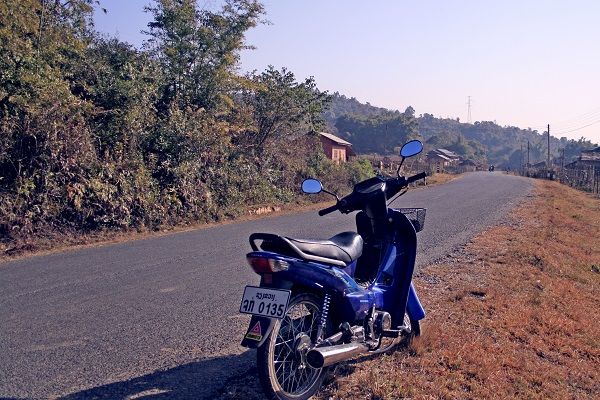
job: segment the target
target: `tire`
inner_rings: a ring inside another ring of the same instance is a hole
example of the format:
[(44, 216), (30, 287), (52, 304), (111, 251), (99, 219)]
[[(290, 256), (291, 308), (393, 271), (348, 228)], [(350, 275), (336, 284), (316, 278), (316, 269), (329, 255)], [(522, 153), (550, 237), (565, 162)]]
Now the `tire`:
[(419, 321), (410, 319), (410, 318), (407, 312), (404, 318), (403, 325), (409, 328), (409, 332), (402, 335), (400, 339), (392, 338), (383, 338), (379, 348), (374, 354), (386, 353), (393, 350), (397, 346), (401, 347), (405, 347), (409, 346), (413, 339), (421, 334), (421, 329)]
[(406, 312), (404, 319), (404, 326), (410, 327), (410, 331), (405, 337), (403, 341), (404, 345), (408, 346), (416, 336), (417, 337), (421, 335), (421, 328), (420, 321), (411, 319)]
[[(302, 353), (308, 347), (317, 339), (317, 328), (320, 322), (322, 299), (312, 294), (306, 293), (294, 294), (290, 301), (285, 317), (275, 323), (274, 327), (268, 338), (257, 350), (257, 365), (259, 379), (264, 392), (269, 399), (292, 400), (307, 400), (319, 390), (327, 374), (327, 368), (315, 369), (307, 364)], [(326, 327), (325, 337), (330, 330)]]

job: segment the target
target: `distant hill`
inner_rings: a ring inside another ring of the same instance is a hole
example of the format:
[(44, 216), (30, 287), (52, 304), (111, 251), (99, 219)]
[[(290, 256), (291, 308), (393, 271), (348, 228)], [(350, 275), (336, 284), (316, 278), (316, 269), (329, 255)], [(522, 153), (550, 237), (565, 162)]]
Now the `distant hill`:
[(328, 110), (325, 110), (324, 117), (331, 129), (337, 132), (335, 125), (337, 118), (344, 115), (352, 115), (364, 117), (372, 117), (390, 111), (389, 109), (373, 106), (369, 103), (362, 103), (353, 97), (347, 97), (342, 94), (335, 92), (332, 97), (332, 101)]
[[(403, 112), (374, 106), (368, 103), (362, 103), (352, 97), (347, 97), (336, 92), (333, 96), (330, 108), (324, 113), (324, 117), (332, 131), (351, 142), (358, 153), (369, 153), (390, 154), (407, 139), (418, 138), (424, 141), (427, 148), (446, 148), (476, 162), (487, 162), (506, 168), (518, 168), (522, 162), (527, 162), (527, 144), (529, 140), (529, 161), (533, 163), (547, 159), (547, 138), (543, 132), (511, 126), (501, 126), (491, 121), (478, 121), (472, 124), (462, 123), (458, 119), (440, 118), (427, 113), (416, 116), (413, 108), (409, 107)], [(577, 141), (551, 136), (550, 150), (553, 157), (560, 157), (564, 148), (565, 162), (568, 162), (579, 155), (582, 149), (592, 148), (597, 145), (583, 138)]]

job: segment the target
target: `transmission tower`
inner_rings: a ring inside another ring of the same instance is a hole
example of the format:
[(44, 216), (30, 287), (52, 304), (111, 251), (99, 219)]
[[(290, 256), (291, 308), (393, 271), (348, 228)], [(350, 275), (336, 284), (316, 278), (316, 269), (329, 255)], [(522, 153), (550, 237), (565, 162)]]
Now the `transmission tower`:
[(468, 96), (468, 103), (467, 101), (468, 109), (467, 121), (470, 125), (472, 123), (471, 106), (471, 96)]

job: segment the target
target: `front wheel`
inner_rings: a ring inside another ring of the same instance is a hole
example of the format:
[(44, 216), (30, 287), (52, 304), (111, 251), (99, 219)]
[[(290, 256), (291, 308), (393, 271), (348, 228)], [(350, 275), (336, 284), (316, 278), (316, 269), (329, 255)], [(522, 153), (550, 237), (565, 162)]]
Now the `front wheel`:
[(421, 328), (420, 321), (411, 319), (408, 314), (409, 313), (406, 313), (404, 319), (404, 324), (408, 329), (407, 336), (405, 336), (405, 342), (406, 344), (410, 344), (410, 343), (414, 337), (417, 337), (421, 335)]
[(411, 343), (414, 337), (420, 336), (421, 332), (421, 326), (419, 320), (414, 320), (409, 317), (408, 313), (405, 313), (403, 324), (406, 328), (405, 332), (399, 339), (393, 338), (380, 338), (381, 342), (379, 347), (375, 354), (385, 353), (391, 350), (397, 346), (406, 347)]
[(266, 395), (269, 399), (296, 400), (303, 400), (308, 399), (320, 388), (328, 368), (314, 369), (306, 361), (306, 354), (317, 340), (318, 330), (321, 314), (322, 300), (313, 294), (301, 293), (293, 296), (283, 319), (277, 321), (267, 340), (257, 350), (257, 363), (259, 379)]

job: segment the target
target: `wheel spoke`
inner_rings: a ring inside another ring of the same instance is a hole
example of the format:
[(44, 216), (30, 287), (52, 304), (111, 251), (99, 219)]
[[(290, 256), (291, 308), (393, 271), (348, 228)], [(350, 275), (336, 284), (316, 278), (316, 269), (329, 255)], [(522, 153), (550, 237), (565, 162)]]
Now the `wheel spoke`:
[[(310, 328), (308, 333), (311, 338), (313, 337), (313, 327), (316, 319), (317, 319), (315, 314), (313, 314), (311, 319), (311, 323)], [(317, 339), (319, 338), (315, 338), (315, 342)]]
[(291, 352), (293, 352), (293, 350), (291, 346), (290, 347), (289, 342), (293, 342), (294, 340), (295, 339), (290, 339), (285, 341), (284, 341), (280, 343), (276, 343), (276, 347), (278, 345), (285, 344), (285, 347)]
[[(286, 344), (293, 341), (295, 339), (287, 339), (289, 340), (284, 340), (275, 344), (275, 346), (279, 346), (283, 344)], [(288, 346), (289, 348), (289, 345)]]
[[(286, 383), (287, 382), (292, 378), (293, 378), (294, 375), (292, 374), (288, 374), (288, 375), (284, 377), (282, 382), (281, 383), (281, 384), (283, 387)], [(285, 373), (285, 369), (284, 367), (284, 371)]]
[(297, 371), (293, 371), (291, 377), (290, 384), (290, 388), (289, 392), (292, 393), (296, 392), (295, 391), (295, 383), (297, 375)]
[(285, 373), (285, 370), (287, 363), (292, 363), (292, 361), (282, 361), (280, 362), (276, 362), (274, 363), (278, 363), (282, 364), (278, 366), (276, 370), (276, 376), (280, 376), (279, 372), (283, 369)]

